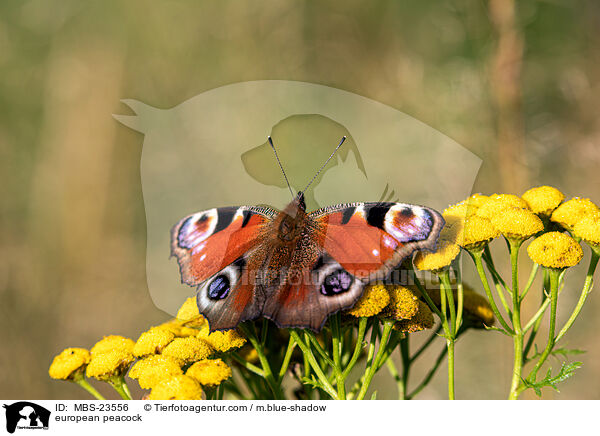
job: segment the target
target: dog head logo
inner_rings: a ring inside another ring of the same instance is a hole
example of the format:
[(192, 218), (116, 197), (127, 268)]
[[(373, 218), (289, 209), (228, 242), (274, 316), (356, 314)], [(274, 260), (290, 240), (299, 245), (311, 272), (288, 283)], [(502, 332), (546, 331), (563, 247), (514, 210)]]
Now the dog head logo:
[(48, 429), (50, 416), (50, 411), (41, 406), (31, 402), (22, 401), (8, 405), (4, 405), (6, 417), (6, 428), (8, 433), (14, 433), (16, 429)]

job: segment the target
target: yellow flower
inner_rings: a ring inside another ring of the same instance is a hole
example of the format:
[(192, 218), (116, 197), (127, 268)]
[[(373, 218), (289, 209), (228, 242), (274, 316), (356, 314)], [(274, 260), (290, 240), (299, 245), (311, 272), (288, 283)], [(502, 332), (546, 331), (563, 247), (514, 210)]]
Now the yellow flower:
[(86, 375), (103, 381), (110, 379), (111, 377), (120, 375), (125, 373), (131, 364), (135, 360), (132, 354), (123, 350), (114, 350), (105, 353), (97, 354), (93, 354), (91, 360), (86, 369)]
[(479, 249), (483, 248), (488, 243), (499, 235), (499, 232), (488, 219), (477, 216), (471, 216), (465, 221), (463, 232), (463, 238), (461, 246), (468, 250)]
[(81, 348), (67, 348), (54, 357), (53, 361), (49, 368), (49, 376), (54, 379), (65, 380), (72, 380), (83, 376), (83, 372), (90, 361), (90, 353), (87, 349)]
[(549, 216), (555, 208), (556, 209), (565, 198), (564, 194), (556, 188), (549, 186), (541, 186), (527, 190), (522, 196), (522, 198), (527, 204), (534, 214)]
[(197, 335), (197, 338), (201, 339), (208, 343), (212, 348), (218, 352), (224, 353), (230, 350), (240, 348), (248, 341), (235, 329), (223, 331), (217, 331), (210, 333), (208, 324), (207, 322)]
[(376, 284), (368, 285), (365, 289), (361, 297), (351, 309), (346, 312), (346, 313), (355, 317), (369, 317), (374, 316), (381, 312), (386, 307), (390, 301), (390, 297), (386, 288), (383, 284)]
[(184, 303), (179, 310), (176, 316), (177, 319), (182, 322), (189, 326), (202, 326), (206, 321), (204, 317), (199, 313), (197, 303), (195, 297), (189, 297)]
[(109, 336), (104, 336), (102, 340), (98, 341), (91, 349), (91, 353), (92, 355), (105, 353), (110, 351), (117, 350), (122, 350), (127, 352), (132, 353), (135, 342), (128, 338), (122, 336), (116, 335), (111, 335)]
[(149, 400), (202, 400), (202, 389), (198, 381), (193, 378), (186, 375), (176, 375), (164, 379), (154, 386), (147, 398)]
[(569, 200), (559, 206), (551, 215), (551, 220), (560, 224), (567, 230), (572, 230), (576, 223), (588, 214), (594, 214), (600, 212), (600, 209), (592, 202), (586, 198), (577, 198), (577, 197)]
[(232, 369), (220, 359), (206, 359), (195, 363), (186, 371), (186, 375), (195, 378), (202, 386), (217, 386), (232, 376)]
[(548, 232), (537, 238), (528, 246), (527, 251), (531, 259), (535, 262), (546, 267), (560, 269), (576, 265), (583, 256), (583, 252), (580, 246), (572, 237), (560, 232)]
[(418, 293), (413, 290), (403, 286), (397, 285), (386, 287), (390, 297), (390, 302), (381, 315), (397, 320), (411, 319), (417, 314), (419, 307)]
[(144, 356), (146, 355), (160, 353), (168, 344), (172, 342), (175, 337), (173, 333), (165, 329), (157, 327), (154, 327), (149, 330), (141, 334), (133, 348), (133, 354), (138, 357)]
[(394, 325), (394, 329), (404, 332), (411, 333), (420, 331), (432, 328), (434, 324), (433, 314), (425, 302), (418, 300), (418, 309), (414, 316), (409, 319), (398, 320)]
[(162, 354), (166, 356), (170, 356), (188, 363), (204, 359), (210, 356), (213, 352), (212, 347), (204, 340), (194, 337), (186, 337), (184, 338), (176, 338), (163, 349)]
[(169, 377), (184, 374), (177, 359), (168, 356), (156, 355), (152, 355), (136, 362), (129, 372), (128, 376), (133, 379), (137, 379), (141, 388), (146, 389), (150, 389), (161, 381)]
[(437, 243), (437, 247), (434, 252), (418, 251), (414, 259), (414, 265), (420, 270), (428, 270), (433, 271), (440, 270), (445, 267), (450, 265), (453, 260), (457, 257), (460, 252), (460, 247), (454, 243), (444, 239), (441, 236)]
[(575, 225), (573, 231), (574, 236), (578, 237), (586, 242), (591, 246), (595, 248), (600, 247), (600, 212), (595, 214), (589, 214), (585, 216), (579, 221)]
[(526, 209), (518, 208), (509, 208), (504, 210), (501, 214), (494, 216), (491, 221), (492, 225), (508, 239), (525, 240), (543, 230), (544, 226), (540, 218), (532, 212)]
[(476, 215), (480, 217), (490, 219), (507, 209), (512, 207), (525, 208), (529, 208), (526, 202), (518, 196), (510, 194), (494, 194), (477, 209)]

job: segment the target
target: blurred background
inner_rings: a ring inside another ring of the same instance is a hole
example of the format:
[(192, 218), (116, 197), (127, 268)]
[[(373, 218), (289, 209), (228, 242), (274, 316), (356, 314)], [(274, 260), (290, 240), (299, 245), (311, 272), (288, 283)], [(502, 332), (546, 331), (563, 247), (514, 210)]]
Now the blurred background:
[[(76, 399), (88, 397), (81, 389), (49, 379), (46, 372), (53, 356), (67, 346), (90, 346), (106, 333), (137, 337), (147, 326), (164, 321), (169, 315), (155, 308), (148, 294), (145, 273), (146, 224), (139, 169), (143, 136), (114, 121), (112, 113), (130, 113), (119, 99), (133, 98), (159, 108), (170, 108), (206, 90), (241, 81), (271, 79), (307, 81), (343, 89), (392, 106), (439, 130), (484, 159), (473, 192), (522, 194), (528, 187), (551, 183), (569, 196), (584, 196), (600, 203), (600, 80), (600, 3), (593, 0), (535, 1), (490, 0), (401, 2), (397, 1), (261, 1), (191, 2), (93, 1), (4, 0), (0, 5), (0, 278), (0, 395), (4, 398)], [(470, 332), (457, 345), (457, 398), (500, 399), (507, 396), (513, 347), (509, 339), (493, 332)], [(600, 330), (600, 298), (593, 292), (564, 345), (587, 350), (582, 368), (555, 393), (545, 389), (544, 399), (600, 399), (600, 347), (595, 333)], [(561, 305), (573, 307), (588, 259), (570, 272), (574, 290), (561, 294)], [(419, 398), (445, 398), (445, 377), (442, 371)], [(380, 376), (380, 398), (392, 398), (385, 375)]]

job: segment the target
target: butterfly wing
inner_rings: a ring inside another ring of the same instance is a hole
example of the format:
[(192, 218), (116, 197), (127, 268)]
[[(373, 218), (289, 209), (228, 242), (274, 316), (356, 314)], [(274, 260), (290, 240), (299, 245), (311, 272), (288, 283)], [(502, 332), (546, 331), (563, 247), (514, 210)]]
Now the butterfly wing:
[(345, 204), (324, 208), (310, 214), (321, 227), (325, 228), (324, 250), (354, 276), (366, 282), (387, 277), (388, 273), (415, 251), (423, 249), (434, 250), (440, 232), (444, 224), (444, 220), (438, 212), (430, 208), (402, 203), (379, 202)]
[(324, 208), (311, 213), (302, 238), (297, 246), (285, 281), (282, 286), (268, 294), (262, 311), (264, 316), (272, 320), (280, 327), (306, 327), (319, 332), (329, 315), (338, 311), (352, 307), (361, 296), (365, 285), (371, 281), (385, 278), (389, 272), (417, 249), (434, 249), (438, 237), (444, 221), (438, 212), (429, 208), (399, 203), (351, 203)]
[(175, 225), (171, 232), (171, 252), (178, 260), (183, 283), (198, 287), (197, 299), (199, 310), (208, 320), (211, 330), (233, 329), (240, 322), (260, 316), (261, 305), (254, 291), (254, 278), (250, 274), (249, 263), (252, 259), (252, 253), (259, 249), (266, 236), (268, 226), (277, 212), (271, 208), (243, 206), (217, 208), (195, 213), (184, 218)]

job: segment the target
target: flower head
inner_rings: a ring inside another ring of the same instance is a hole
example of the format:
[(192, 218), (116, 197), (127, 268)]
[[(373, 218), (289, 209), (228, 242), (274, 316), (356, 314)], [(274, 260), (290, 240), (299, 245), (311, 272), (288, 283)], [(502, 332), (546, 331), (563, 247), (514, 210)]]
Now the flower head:
[(551, 220), (560, 224), (567, 230), (572, 230), (578, 221), (588, 214), (595, 214), (600, 212), (600, 209), (590, 200), (586, 198), (579, 198), (575, 197), (563, 203), (555, 209), (551, 216)]
[(434, 324), (433, 314), (425, 302), (418, 300), (417, 303), (418, 307), (416, 313), (411, 318), (399, 320), (394, 324), (394, 329), (408, 333), (412, 333), (432, 328)]
[(489, 219), (484, 218), (475, 215), (475, 216), (468, 217), (464, 224), (463, 235), (461, 246), (468, 250), (480, 249), (482, 248), (499, 235), (499, 231), (494, 227)]
[(575, 224), (573, 231), (574, 236), (578, 237), (586, 242), (595, 249), (600, 248), (600, 213), (593, 214), (588, 214)]
[(436, 250), (433, 252), (418, 251), (414, 259), (414, 265), (420, 270), (425, 270), (434, 271), (443, 269), (445, 267), (450, 265), (453, 260), (457, 257), (460, 252), (460, 247), (456, 243), (440, 238), (438, 241)]
[(179, 375), (183, 374), (180, 363), (177, 359), (168, 356), (156, 355), (152, 355), (136, 362), (132, 367), (128, 374), (130, 378), (137, 379), (141, 388), (145, 389), (149, 389), (165, 379), (175, 375)]
[(202, 386), (216, 386), (231, 377), (232, 373), (231, 368), (220, 359), (205, 359), (195, 363), (186, 371), (186, 375), (195, 378)]
[(528, 189), (522, 196), (522, 198), (527, 204), (533, 213), (540, 215), (548, 216), (558, 207), (565, 197), (563, 193), (554, 187), (548, 186), (542, 186)]
[(500, 214), (493, 217), (491, 221), (492, 225), (508, 239), (514, 239), (522, 241), (542, 231), (544, 226), (540, 218), (532, 212), (526, 209), (518, 208), (513, 207), (506, 209)]
[(234, 329), (223, 331), (217, 331), (210, 333), (208, 323), (197, 333), (197, 338), (204, 340), (207, 343), (217, 352), (223, 353), (233, 349), (241, 348), (247, 341), (236, 329)]
[(390, 301), (390, 295), (383, 284), (373, 284), (366, 287), (361, 297), (351, 309), (346, 312), (348, 314), (355, 317), (371, 317), (376, 315), (382, 311), (387, 306)]
[(81, 348), (67, 348), (54, 357), (53, 361), (49, 368), (49, 376), (54, 379), (65, 380), (72, 380), (83, 376), (83, 373), (87, 365), (90, 361), (90, 353), (87, 349)]
[(176, 338), (165, 347), (162, 351), (163, 355), (172, 357), (184, 361), (185, 363), (189, 363), (207, 358), (214, 352), (213, 348), (204, 340), (194, 337), (187, 337), (183, 338)]
[(390, 303), (385, 309), (382, 315), (399, 321), (413, 318), (417, 314), (419, 307), (418, 293), (407, 287), (398, 285), (386, 286), (390, 297)]
[(580, 246), (572, 237), (560, 232), (548, 232), (537, 238), (528, 246), (527, 251), (531, 259), (535, 262), (545, 267), (551, 268), (560, 269), (576, 265), (580, 261), (583, 256), (583, 252)]
[(93, 354), (89, 364), (86, 369), (86, 375), (100, 380), (105, 381), (115, 376), (124, 374), (135, 359), (131, 353), (123, 350), (113, 350), (105, 353), (97, 354)]
[(154, 327), (149, 330), (141, 334), (133, 348), (133, 354), (137, 357), (145, 356), (146, 355), (160, 353), (168, 344), (172, 342), (175, 337), (173, 333), (168, 330), (158, 327)]
[(147, 398), (149, 400), (202, 400), (202, 388), (196, 379), (186, 375), (175, 375), (164, 379), (154, 386)]
[(483, 218), (491, 219), (505, 210), (512, 207), (523, 208), (529, 208), (526, 202), (518, 196), (510, 194), (494, 194), (477, 209), (476, 215)]
[(116, 335), (112, 335), (108, 336), (104, 336), (102, 340), (98, 341), (90, 350), (92, 355), (105, 353), (110, 351), (117, 350), (122, 350), (127, 352), (132, 353), (135, 342), (128, 338), (122, 336)]
[(177, 313), (176, 318), (181, 322), (185, 322), (186, 325), (191, 326), (203, 326), (206, 322), (205, 318), (200, 314), (198, 309), (197, 302), (195, 297), (189, 297), (180, 308)]

